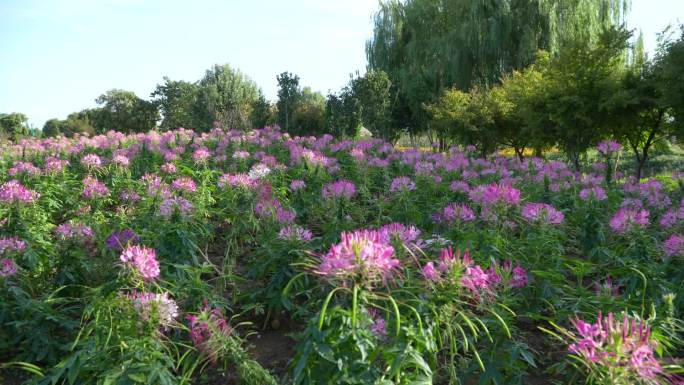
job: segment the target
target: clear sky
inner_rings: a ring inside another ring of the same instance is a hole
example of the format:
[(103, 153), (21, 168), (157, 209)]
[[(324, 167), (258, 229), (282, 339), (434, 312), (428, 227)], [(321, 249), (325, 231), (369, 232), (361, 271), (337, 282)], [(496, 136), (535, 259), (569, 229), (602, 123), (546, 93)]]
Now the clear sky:
[[(286, 70), (300, 75), (301, 84), (322, 92), (336, 91), (348, 81), (350, 72), (365, 70), (365, 42), (372, 33), (371, 16), (377, 8), (377, 0), (22, 0), (0, 0), (0, 112), (23, 112), (29, 116), (31, 124), (42, 128), (44, 121), (53, 117), (62, 119), (72, 112), (95, 106), (94, 99), (108, 89), (117, 88), (131, 90), (146, 99), (165, 75), (176, 80), (196, 81), (213, 63), (228, 63), (241, 70), (257, 82), (269, 99), (276, 98), (276, 75)], [(647, 51), (655, 47), (655, 34), (670, 22), (684, 21), (684, 0), (633, 0), (629, 27), (644, 30)]]

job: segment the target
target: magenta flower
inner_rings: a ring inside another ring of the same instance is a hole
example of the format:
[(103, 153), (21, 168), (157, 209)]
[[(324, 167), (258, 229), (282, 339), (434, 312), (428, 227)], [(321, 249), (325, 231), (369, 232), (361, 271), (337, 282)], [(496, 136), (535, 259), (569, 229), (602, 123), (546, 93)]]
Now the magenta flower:
[(466, 203), (451, 203), (443, 209), (442, 213), (438, 214), (438, 218), (446, 222), (451, 223), (456, 221), (461, 222), (468, 222), (473, 221), (477, 218), (474, 212)]
[(622, 234), (632, 230), (634, 228), (647, 226), (649, 223), (649, 213), (647, 210), (643, 210), (626, 208), (620, 208), (617, 212), (611, 219), (609, 224), (612, 230), (618, 234)]
[(121, 167), (126, 168), (130, 165), (130, 160), (128, 157), (118, 154), (120, 155), (115, 155), (112, 159), (112, 163), (113, 163)]
[(490, 289), (491, 282), (489, 277), (482, 269), (479, 265), (475, 265), (466, 267), (464, 274), (461, 278), (460, 283), (469, 290), (473, 293), (477, 295), (482, 291), (486, 291)]
[(522, 288), (526, 286), (528, 282), (527, 271), (523, 268), (519, 266), (512, 269), (512, 276), (508, 284), (513, 288)]
[(341, 237), (341, 242), (332, 246), (328, 253), (323, 256), (318, 270), (322, 275), (346, 278), (360, 275), (372, 280), (379, 278), (387, 279), (400, 264), (399, 260), (395, 258), (394, 249), (391, 245), (383, 242), (379, 233), (373, 230), (357, 230), (353, 232), (342, 232)]
[(684, 255), (684, 236), (677, 234), (672, 234), (668, 239), (663, 242), (663, 248), (667, 257), (681, 256)]
[(225, 341), (221, 341), (232, 334), (232, 330), (220, 309), (216, 308), (211, 308), (205, 299), (205, 304), (198, 315), (189, 315), (185, 317), (189, 321), (190, 336), (194, 346), (201, 353), (205, 355), (214, 363), (218, 360), (220, 352), (224, 349)]
[(98, 168), (102, 166), (102, 161), (100, 157), (98, 155), (94, 154), (88, 154), (83, 157), (82, 157), (80, 162), (86, 167), (89, 168), (94, 168), (92, 169)]
[(0, 238), (0, 255), (7, 253), (14, 252), (19, 252), (25, 250), (27, 244), (22, 240), (15, 236), (13, 237), (4, 237)]
[(161, 171), (167, 174), (173, 174), (177, 172), (177, 168), (175, 164), (168, 162), (164, 164), (160, 167), (160, 169)]
[(545, 203), (526, 203), (522, 210), (522, 216), (529, 221), (534, 222), (539, 222), (549, 224), (561, 224), (564, 219), (564, 214), (556, 209), (552, 206)]
[(238, 174), (225, 174), (220, 177), (218, 181), (218, 186), (222, 188), (226, 186), (236, 187), (240, 187), (248, 189), (252, 189), (256, 187), (257, 182), (246, 174), (244, 173), (240, 173)]
[(14, 163), (12, 167), (8, 171), (8, 176), (14, 176), (18, 174), (35, 175), (40, 175), (40, 169), (32, 164), (28, 162), (19, 161)]
[(633, 380), (635, 384), (639, 380), (647, 380), (654, 383), (661, 383), (656, 380), (664, 371), (654, 354), (656, 346), (656, 341), (651, 339), (651, 331), (649, 326), (642, 321), (631, 319), (625, 314), (622, 321), (616, 321), (611, 313), (605, 318), (599, 313), (597, 322), (593, 324), (577, 319), (572, 321), (579, 335), (569, 346), (568, 350), (580, 358), (612, 372), (620, 372), (619, 377)]
[(7, 203), (29, 203), (33, 202), (40, 197), (40, 194), (30, 190), (25, 187), (19, 182), (16, 180), (11, 180), (4, 183), (0, 186), (0, 201)]
[(16, 274), (17, 272), (17, 268), (13, 260), (12, 259), (4, 258), (5, 259), (0, 259), (0, 277), (1, 277), (5, 278)]
[(152, 280), (158, 278), (160, 273), (159, 263), (156, 258), (156, 253), (154, 249), (143, 246), (132, 245), (127, 247), (121, 254), (120, 259), (123, 263), (136, 269), (145, 280)]
[(186, 217), (190, 215), (193, 211), (193, 207), (192, 203), (185, 199), (181, 197), (170, 197), (162, 201), (159, 206), (159, 216), (166, 218), (170, 218), (176, 213), (180, 214), (181, 217)]
[(82, 193), (82, 197), (86, 199), (93, 199), (106, 197), (109, 193), (109, 189), (105, 185), (105, 184), (99, 181), (95, 177), (87, 176), (83, 181), (84, 187)]
[(436, 281), (440, 279), (440, 272), (434, 267), (434, 263), (432, 262), (428, 262), (421, 270), (422, 274), (426, 280), (431, 281)]
[(595, 187), (585, 188), (580, 191), (579, 195), (580, 199), (585, 201), (589, 200), (602, 201), (608, 198), (605, 189), (596, 185)]
[(392, 180), (390, 188), (390, 192), (399, 192), (397, 191), (405, 192), (415, 190), (416, 186), (414, 182), (410, 178), (405, 176), (396, 177)]
[(489, 206), (501, 204), (506, 205), (517, 205), (520, 201), (520, 191), (510, 185), (502, 183), (498, 184), (494, 183), (489, 185), (480, 185), (473, 188), (469, 193), (469, 197), (472, 201), (484, 206)]
[(356, 193), (356, 187), (353, 182), (346, 180), (339, 180), (334, 182), (326, 184), (323, 188), (322, 192), (323, 198), (327, 199), (342, 198), (351, 199)]
[(402, 243), (408, 245), (420, 242), (419, 238), (422, 232), (414, 226), (410, 225), (407, 226), (400, 223), (392, 223), (381, 226), (378, 231), (381, 241), (388, 244), (392, 244), (392, 241), (396, 239)]
[(178, 191), (184, 191), (190, 193), (194, 193), (197, 189), (196, 184), (192, 178), (188, 177), (179, 177), (174, 180), (171, 185), (171, 188)]
[(606, 140), (599, 143), (596, 148), (601, 154), (606, 155), (606, 156), (611, 154), (612, 153), (620, 151), (622, 147), (617, 141), (611, 140)]
[(290, 225), (282, 228), (279, 232), (278, 236), (280, 239), (294, 241), (307, 242), (311, 240), (313, 236), (312, 232), (309, 230), (296, 225)]
[(194, 151), (192, 156), (193, 160), (197, 163), (206, 163), (206, 161), (210, 158), (211, 154), (209, 150), (205, 147), (200, 147)]
[(291, 191), (297, 191), (306, 187), (306, 183), (302, 180), (294, 180), (290, 183), (290, 187)]
[(91, 227), (81, 223), (64, 223), (56, 227), (54, 231), (58, 238), (63, 240), (86, 241), (90, 239), (94, 238), (94, 233)]

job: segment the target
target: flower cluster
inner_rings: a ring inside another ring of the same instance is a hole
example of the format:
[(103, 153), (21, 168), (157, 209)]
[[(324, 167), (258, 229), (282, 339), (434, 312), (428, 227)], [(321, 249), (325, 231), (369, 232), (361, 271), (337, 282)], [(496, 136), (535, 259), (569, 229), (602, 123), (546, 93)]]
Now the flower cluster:
[(390, 192), (402, 192), (413, 191), (416, 187), (415, 183), (410, 178), (405, 176), (395, 177), (392, 181), (390, 187)]
[(26, 246), (26, 243), (18, 238), (19, 237), (13, 236), (15, 237), (0, 237), (0, 255), (7, 253), (14, 252), (19, 252), (25, 250)]
[(306, 183), (302, 180), (296, 179), (297, 180), (292, 180), (290, 184), (290, 190), (293, 191), (297, 191), (306, 187)]
[(0, 186), (0, 201), (7, 203), (29, 203), (33, 202), (41, 196), (39, 194), (28, 189), (16, 180), (11, 180), (4, 183)]
[(194, 193), (197, 189), (196, 184), (192, 178), (186, 177), (179, 177), (174, 180), (171, 184), (171, 188), (178, 191), (184, 191), (190, 193)]
[(666, 256), (669, 257), (680, 256), (684, 256), (684, 236), (679, 234), (672, 234), (668, 239), (663, 242), (663, 248)]
[(385, 279), (390, 277), (394, 271), (400, 264), (399, 260), (395, 258), (394, 249), (391, 245), (383, 241), (382, 236), (377, 230), (357, 230), (352, 232), (342, 232), (341, 237), (341, 242), (332, 246), (328, 253), (323, 256), (318, 271), (324, 275), (345, 278), (361, 276), (370, 280)]
[(218, 181), (218, 186), (222, 188), (226, 186), (236, 187), (240, 187), (249, 189), (256, 188), (257, 182), (248, 175), (243, 173), (237, 174), (225, 174), (220, 177)]
[(93, 169), (98, 168), (102, 166), (102, 161), (100, 157), (98, 155), (94, 154), (87, 154), (81, 158), (81, 164), (88, 168), (92, 168)]
[(94, 238), (94, 233), (91, 227), (81, 223), (71, 222), (67, 222), (69, 223), (64, 223), (56, 227), (54, 231), (58, 238), (62, 240), (71, 240), (79, 242), (88, 240)]
[(604, 319), (600, 312), (597, 321), (594, 325), (578, 319), (572, 321), (579, 336), (575, 336), (575, 341), (569, 345), (569, 351), (590, 364), (602, 369), (622, 373), (619, 377), (639, 380), (655, 380), (664, 370), (653, 354), (657, 344), (651, 337), (650, 327), (643, 321), (638, 321), (625, 315), (621, 321), (615, 319), (611, 312)]
[(12, 259), (6, 258), (2, 258), (4, 259), (0, 259), (0, 277), (1, 277), (5, 278), (16, 274), (17, 273), (17, 269), (16, 265)]
[(520, 197), (521, 191), (508, 184), (502, 183), (494, 183), (487, 185), (479, 185), (470, 190), (469, 197), (472, 201), (484, 206), (491, 206), (500, 204), (503, 205), (517, 205), (520, 201)]
[(159, 263), (156, 258), (156, 253), (154, 249), (143, 246), (132, 245), (127, 247), (120, 256), (120, 260), (125, 264), (132, 267), (146, 280), (152, 280), (158, 278), (160, 273)]
[(159, 214), (161, 217), (168, 218), (172, 217), (177, 212), (181, 217), (185, 217), (190, 215), (193, 210), (193, 206), (191, 202), (182, 197), (175, 196), (164, 199), (159, 206)]
[(433, 219), (436, 222), (444, 222), (448, 223), (461, 222), (468, 222), (473, 221), (477, 218), (474, 212), (468, 205), (464, 203), (449, 203), (442, 211), (437, 213), (433, 215)]
[(109, 194), (109, 189), (105, 185), (105, 184), (99, 181), (95, 177), (87, 176), (83, 181), (84, 187), (82, 193), (82, 197), (86, 199), (93, 199), (105, 197)]
[(160, 294), (134, 291), (126, 296), (132, 302), (141, 320), (147, 322), (158, 322), (160, 326), (166, 329), (170, 328), (173, 324), (178, 316), (178, 304), (171, 298), (167, 292)]
[(342, 198), (351, 199), (356, 193), (356, 187), (352, 181), (346, 180), (339, 180), (327, 184), (323, 187), (322, 194), (323, 198), (327, 199)]
[(620, 208), (612, 218), (609, 223), (610, 226), (613, 231), (619, 234), (625, 233), (635, 228), (647, 226), (649, 223), (649, 214), (648, 210), (627, 208)]
[(606, 156), (616, 152), (620, 151), (622, 147), (617, 141), (611, 140), (606, 140), (599, 143), (596, 148), (601, 154), (606, 155)]
[(523, 206), (522, 213), (522, 217), (532, 222), (538, 222), (548, 224), (561, 224), (564, 219), (564, 214), (549, 204), (543, 203), (528, 203)]
[(185, 316), (189, 323), (190, 335), (193, 344), (198, 351), (205, 355), (213, 362), (218, 359), (224, 345), (224, 339), (230, 337), (232, 330), (220, 309), (216, 308), (211, 308), (206, 302), (198, 315), (191, 315)]
[(278, 238), (285, 240), (294, 241), (307, 242), (311, 240), (313, 236), (311, 230), (306, 229), (300, 226), (294, 225), (290, 225), (285, 227), (284, 227), (279, 231)]

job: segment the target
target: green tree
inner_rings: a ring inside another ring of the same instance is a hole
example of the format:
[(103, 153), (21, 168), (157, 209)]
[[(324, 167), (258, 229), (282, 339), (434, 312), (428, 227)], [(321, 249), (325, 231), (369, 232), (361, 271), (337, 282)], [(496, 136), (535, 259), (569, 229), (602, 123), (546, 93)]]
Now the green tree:
[(46, 121), (42, 129), (42, 135), (45, 137), (55, 137), (61, 135), (63, 135), (66, 130), (66, 120), (52, 119)]
[(610, 28), (604, 31), (596, 44), (578, 41), (567, 47), (550, 64), (547, 79), (543, 84), (546, 102), (543, 108), (553, 124), (553, 134), (558, 144), (578, 170), (581, 156), (599, 141), (608, 136), (612, 118), (609, 113), (611, 96), (620, 89), (620, 78), (625, 66), (624, 55), (631, 33), (623, 29)]
[(445, 90), (455, 87), (466, 92), (475, 86), (486, 88), (498, 82), (501, 76), (515, 69), (523, 69), (534, 61), (537, 51), (542, 48), (555, 56), (573, 41), (595, 43), (604, 28), (621, 23), (627, 10), (628, 0), (524, 0), (510, 1), (488, 0), (391, 0), (382, 2), (374, 20), (374, 32), (366, 47), (369, 68), (387, 72), (392, 83), (393, 116), (403, 120), (410, 131), (417, 132), (428, 126), (429, 116), (422, 107), (434, 102)]
[(293, 113), (293, 132), (302, 135), (321, 135), (325, 130), (325, 107), (326, 99), (321, 93), (312, 91), (310, 87), (303, 87), (301, 95)]
[(131, 91), (116, 89), (112, 89), (99, 96), (96, 101), (101, 107), (88, 112), (89, 119), (94, 125), (96, 132), (103, 133), (110, 130), (114, 130), (126, 133), (135, 132), (146, 132), (155, 128), (159, 117), (159, 113), (155, 103), (143, 100), (139, 98)]
[(393, 143), (399, 136), (398, 130), (395, 130), (392, 124), (391, 105), (392, 103), (390, 91), (391, 87), (391, 82), (387, 74), (383, 71), (378, 71), (372, 70), (363, 75), (351, 81), (351, 89), (361, 108), (361, 119), (365, 127), (369, 129), (374, 136)]
[(210, 69), (206, 71), (205, 76), (199, 81), (199, 103), (198, 108), (203, 127), (211, 127), (214, 123), (227, 128), (249, 129), (251, 125), (252, 105), (259, 99), (259, 89), (255, 82), (238, 70), (233, 69), (226, 63), (225, 65), (215, 65)]
[(277, 103), (278, 119), (278, 123), (285, 131), (289, 131), (292, 127), (294, 111), (295, 111), (300, 100), (301, 93), (298, 76), (288, 72), (284, 72), (276, 77), (278, 84), (278, 99)]
[(28, 118), (24, 113), (13, 113), (5, 114), (0, 112), (0, 135), (7, 138), (17, 139), (17, 138), (28, 135), (29, 131), (28, 122)]
[(257, 99), (252, 103), (252, 110), (250, 119), (252, 127), (257, 128), (262, 128), (267, 126), (273, 124), (275, 120), (275, 116), (274, 112), (273, 107), (270, 102), (266, 99), (260, 89), (259, 91), (259, 95)]
[(338, 94), (330, 93), (327, 98), (325, 111), (327, 131), (337, 137), (356, 137), (362, 124), (361, 119), (361, 105), (357, 98), (355, 98), (351, 89), (349, 86), (345, 86)]
[(182, 127), (201, 130), (207, 130), (212, 127), (210, 121), (208, 126), (201, 118), (206, 115), (199, 111), (199, 105), (198, 100), (200, 89), (197, 83), (170, 80), (168, 77), (164, 77), (164, 83), (157, 85), (155, 90), (151, 95), (160, 110), (162, 117), (160, 128), (167, 130)]
[(665, 86), (663, 89), (665, 101), (671, 109), (671, 113), (674, 120), (675, 132), (680, 139), (684, 140), (684, 25), (681, 25), (679, 39), (673, 40), (663, 37), (663, 43), (656, 56), (656, 60), (661, 73), (662, 82)]

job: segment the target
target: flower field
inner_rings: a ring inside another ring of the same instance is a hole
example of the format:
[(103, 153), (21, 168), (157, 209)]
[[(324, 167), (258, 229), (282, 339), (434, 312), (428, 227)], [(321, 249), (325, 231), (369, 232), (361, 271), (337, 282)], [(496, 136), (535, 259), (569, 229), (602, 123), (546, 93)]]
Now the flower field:
[[(396, 148), (378, 139), (336, 141), (332, 136), (293, 138), (275, 128), (246, 131), (215, 129), (206, 134), (185, 130), (126, 135), (115, 132), (93, 137), (28, 139), (2, 145), (0, 154), (0, 382), (52, 384), (510, 384), (683, 384), (680, 312), (684, 304), (684, 174), (635, 182), (614, 166), (621, 145), (604, 141), (596, 148), (601, 160), (580, 173), (562, 162), (499, 155), (481, 159), (473, 148), (453, 148), (443, 153)], [(286, 341), (275, 350), (267, 345), (267, 335)]]

